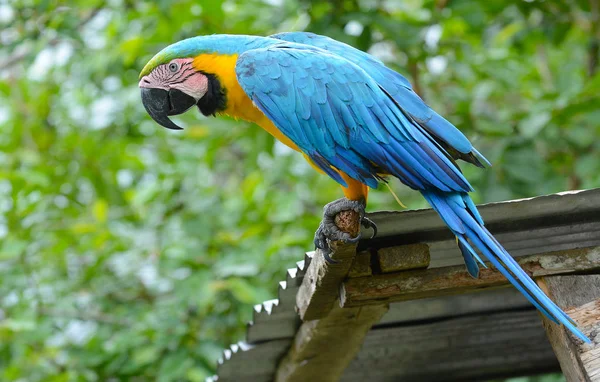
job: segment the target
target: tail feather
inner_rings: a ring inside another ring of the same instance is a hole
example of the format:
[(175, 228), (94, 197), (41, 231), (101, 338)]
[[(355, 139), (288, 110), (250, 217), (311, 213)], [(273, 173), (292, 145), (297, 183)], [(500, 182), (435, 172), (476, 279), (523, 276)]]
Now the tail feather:
[(484, 268), (488, 268), (479, 256), (473, 249), (466, 240), (466, 238), (462, 236), (457, 236), (457, 243), (465, 261), (466, 268), (471, 276), (478, 279), (479, 273), (479, 267), (477, 263), (481, 264)]
[(465, 262), (466, 268), (470, 275), (474, 278), (478, 278), (479, 274), (479, 267), (473, 253), (469, 251), (469, 247), (464, 244), (462, 240), (457, 237), (457, 243), (462, 254)]
[(506, 277), (508, 281), (522, 293), (534, 306), (555, 323), (563, 325), (585, 342), (591, 342), (576, 326), (575, 322), (554, 303), (537, 285), (484, 226), (480, 215), (467, 193), (461, 192), (447, 192), (427, 190), (421, 193), (446, 223), (457, 238), (457, 242), (465, 260), (469, 273), (476, 278), (479, 272), (476, 260), (483, 263), (477, 254), (476, 248)]

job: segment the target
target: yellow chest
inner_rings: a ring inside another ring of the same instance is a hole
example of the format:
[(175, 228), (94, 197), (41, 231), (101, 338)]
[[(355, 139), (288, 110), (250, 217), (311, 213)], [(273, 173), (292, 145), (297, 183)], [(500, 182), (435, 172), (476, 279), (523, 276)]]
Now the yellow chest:
[(198, 70), (208, 73), (214, 74), (220, 82), (222, 87), (226, 89), (227, 103), (226, 108), (222, 113), (232, 117), (241, 119), (255, 123), (286, 145), (294, 150), (299, 151), (298, 147), (277, 128), (268, 118), (268, 117), (257, 108), (243, 90), (239, 84), (235, 72), (235, 65), (237, 61), (237, 55), (201, 54), (194, 59), (193, 66)]

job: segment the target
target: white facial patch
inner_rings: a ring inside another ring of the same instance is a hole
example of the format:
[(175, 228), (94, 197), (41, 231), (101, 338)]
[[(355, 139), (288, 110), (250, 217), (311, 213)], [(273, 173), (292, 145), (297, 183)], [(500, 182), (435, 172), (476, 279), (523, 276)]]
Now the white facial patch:
[(198, 101), (201, 98), (207, 93), (208, 87), (208, 78), (201, 73), (197, 72), (186, 78), (186, 80), (180, 83), (172, 84), (171, 88), (177, 89), (194, 98)]
[(175, 59), (168, 63), (158, 66), (149, 74), (143, 77), (139, 83), (139, 88), (155, 88), (167, 90), (174, 89), (179, 90), (192, 97), (197, 101), (203, 97), (208, 91), (208, 78), (201, 73), (196, 71), (192, 65), (193, 59), (189, 58), (183, 59)]

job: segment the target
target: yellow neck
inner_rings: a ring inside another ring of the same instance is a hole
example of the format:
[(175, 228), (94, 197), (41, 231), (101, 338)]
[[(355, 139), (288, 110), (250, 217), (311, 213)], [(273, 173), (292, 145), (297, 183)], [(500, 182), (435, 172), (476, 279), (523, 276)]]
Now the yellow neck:
[(227, 104), (223, 114), (255, 123), (271, 134), (277, 139), (291, 148), (298, 151), (297, 146), (278, 129), (268, 118), (268, 117), (257, 108), (243, 90), (239, 84), (235, 72), (235, 66), (238, 55), (201, 54), (194, 59), (193, 65), (195, 69), (207, 73), (214, 74), (218, 79), (222, 87), (226, 90)]

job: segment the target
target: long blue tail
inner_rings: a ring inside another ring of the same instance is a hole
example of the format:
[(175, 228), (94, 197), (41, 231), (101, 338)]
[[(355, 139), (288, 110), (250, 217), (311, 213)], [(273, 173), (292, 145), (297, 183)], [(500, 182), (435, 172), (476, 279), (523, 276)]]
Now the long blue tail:
[(557, 324), (562, 324), (582, 340), (589, 343), (590, 341), (576, 326), (573, 320), (554, 303), (543, 292), (484, 226), (484, 223), (476, 207), (467, 193), (456, 192), (429, 191), (421, 191), (424, 197), (438, 213), (451, 230), (455, 234), (469, 272), (473, 277), (477, 277), (479, 272), (478, 262), (485, 266), (474, 249), (479, 249), (495, 267), (535, 306), (545, 315)]

